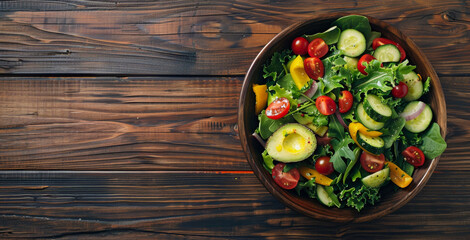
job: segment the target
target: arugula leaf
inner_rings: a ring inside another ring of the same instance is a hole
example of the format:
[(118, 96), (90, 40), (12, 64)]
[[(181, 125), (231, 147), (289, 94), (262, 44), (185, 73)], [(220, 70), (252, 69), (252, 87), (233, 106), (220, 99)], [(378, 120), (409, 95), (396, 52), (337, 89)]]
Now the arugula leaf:
[[(301, 115), (302, 113), (307, 115), (313, 117), (312, 122), (314, 125), (318, 127), (325, 126), (328, 124), (328, 116), (326, 116), (320, 113), (314, 104), (300, 111), (300, 113)], [(294, 118), (296, 114), (299, 114), (299, 113), (295, 113), (294, 116)]]
[(394, 73), (393, 69), (389, 68), (380, 68), (380, 62), (376, 60), (372, 60), (367, 66), (365, 70), (368, 74), (368, 75), (358, 79), (354, 81), (352, 85), (354, 90), (354, 94), (357, 99), (361, 99), (359, 95), (361, 94), (365, 94), (369, 91), (373, 89), (377, 89), (383, 92), (391, 91), (392, 87), (390, 86), (390, 82), (394, 80)]
[(338, 73), (338, 67), (334, 67), (334, 66), (333, 62), (341, 55), (337, 54), (322, 60), (324, 67), (325, 70), (324, 75), (320, 80), (323, 84), (321, 89), (324, 94), (326, 94), (336, 88), (341, 88), (343, 87), (341, 83), (340, 83), (344, 78), (344, 76), (339, 76)]
[(398, 118), (393, 118), (389, 120), (385, 126), (387, 126), (380, 131), (384, 134), (381, 136), (385, 143), (385, 148), (391, 148), (393, 144), (398, 138), (402, 130), (405, 125), (406, 121), (403, 117), (396, 117)]
[(438, 124), (434, 122), (430, 129), (422, 136), (422, 144), (418, 145), (418, 148), (422, 150), (424, 154), (427, 159), (433, 159), (440, 155), (444, 152), (447, 147), (447, 143), (445, 141), (442, 137), (440, 132), (440, 128)]
[(301, 96), (301, 92), (297, 87), (294, 81), (293, 80), (292, 75), (289, 73), (288, 73), (278, 80), (277, 83), (281, 88), (287, 90), (291, 92), (293, 98), (297, 99), (298, 98)]
[(278, 52), (274, 53), (269, 62), (269, 64), (265, 64), (263, 68), (264, 75), (262, 76), (266, 79), (268, 79), (268, 81), (267, 85), (270, 86), (275, 84), (277, 80), (283, 77), (286, 73), (285, 66), (286, 60), (290, 59), (292, 51), (290, 49), (286, 49), (281, 52)]
[(305, 38), (310, 42), (315, 39), (318, 38), (322, 38), (328, 46), (336, 43), (338, 42), (341, 31), (337, 26), (333, 26), (324, 32), (310, 35), (304, 35)]
[(264, 109), (258, 116), (259, 123), (258, 132), (259, 130), (259, 135), (264, 139), (266, 139), (272, 135), (278, 128), (287, 123), (291, 122), (295, 122), (295, 120), (291, 117), (286, 117), (275, 120), (268, 118), (265, 113)]
[(348, 134), (347, 137), (342, 139), (343, 140), (339, 141), (336, 139), (332, 139), (331, 142), (335, 151), (335, 152), (329, 161), (333, 163), (334, 168), (337, 172), (344, 173), (345, 173), (347, 167), (343, 159), (344, 158), (349, 160), (352, 161), (355, 159), (355, 153), (350, 149), (348, 145), (355, 142), (350, 138)]
[(276, 85), (270, 86), (268, 89), (268, 99), (267, 103), (268, 105), (277, 98), (279, 98), (283, 97), (288, 99), (290, 103), (291, 107), (291, 110), (293, 110), (297, 108), (297, 100), (295, 100), (293, 96), (291, 91), (281, 87), (277, 84)]
[(331, 26), (337, 26), (343, 31), (347, 29), (355, 29), (359, 31), (364, 34), (365, 39), (369, 39), (371, 34), (371, 27), (368, 18), (364, 16), (354, 15), (349, 15), (340, 18), (333, 22)]
[(344, 173), (343, 178), (343, 184), (347, 183), (346, 182), (346, 180), (350, 172), (355, 165), (358, 160), (360, 156), (361, 150), (359, 147), (356, 147), (353, 151), (355, 158), (350, 161), (349, 162), (347, 167)]
[(328, 127), (328, 136), (332, 138), (336, 138), (338, 140), (344, 139), (346, 135), (345, 133), (345, 129), (344, 128), (336, 117), (335, 115), (331, 115), (329, 116), (330, 120)]
[(404, 79), (403, 76), (404, 75), (409, 73), (413, 71), (416, 67), (417, 66), (409, 65), (408, 64), (409, 62), (406, 58), (405, 60), (396, 66), (392, 67), (395, 71), (396, 77), (398, 81), (398, 82)]
[(354, 169), (352, 174), (351, 176), (352, 182), (354, 182), (358, 179), (361, 179), (362, 178), (360, 169), (363, 168), (359, 165), (357, 165), (355, 169)]

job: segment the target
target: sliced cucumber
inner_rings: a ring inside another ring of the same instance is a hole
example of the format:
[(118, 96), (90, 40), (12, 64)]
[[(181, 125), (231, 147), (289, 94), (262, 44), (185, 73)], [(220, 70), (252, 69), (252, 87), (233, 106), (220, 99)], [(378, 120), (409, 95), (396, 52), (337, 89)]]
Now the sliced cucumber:
[(345, 55), (351, 57), (356, 57), (361, 55), (366, 49), (366, 40), (363, 34), (360, 32), (354, 29), (345, 29), (341, 34), (337, 45), (339, 50), (342, 50)]
[(383, 169), (374, 173), (363, 178), (362, 177), (362, 182), (365, 186), (373, 188), (376, 188), (382, 186), (385, 182), (389, 176), (390, 169), (387, 167)]
[(327, 192), (324, 187), (318, 184), (317, 185), (316, 189), (317, 197), (321, 203), (329, 207), (333, 205), (333, 200), (332, 200)]
[[(433, 117), (433, 114), (431, 108), (427, 104), (424, 109), (418, 117), (408, 121), (406, 121), (405, 126), (405, 128), (409, 131), (414, 133), (418, 133), (422, 132), (427, 129), (431, 122)], [(416, 105), (419, 101), (414, 101), (412, 102), (411, 102), (405, 107), (404, 112), (405, 112), (410, 109), (414, 109)]]
[(413, 71), (410, 71), (412, 72), (403, 75), (403, 80), (405, 84), (406, 84), (408, 88), (408, 92), (406, 96), (403, 98), (407, 101), (413, 101), (419, 99), (423, 94), (423, 84), (421, 80), (417, 74)]
[(308, 115), (304, 113), (298, 112), (297, 112), (293, 114), (294, 119), (299, 123), (305, 125), (312, 123), (315, 117), (313, 116)]
[(382, 138), (378, 137), (371, 137), (358, 132), (357, 136), (357, 140), (358, 144), (366, 150), (373, 154), (379, 155), (383, 152), (384, 146), (385, 144)]
[(358, 58), (354, 58), (346, 56), (344, 56), (343, 59), (344, 59), (346, 63), (345, 67), (350, 70), (357, 70), (358, 60)]
[(363, 106), (366, 113), (374, 120), (378, 122), (384, 122), (390, 118), (392, 114), (392, 112), (391, 108), (387, 105), (382, 103), (380, 99), (380, 98), (375, 95), (369, 94), (366, 98)]
[(395, 45), (391, 44), (388, 44), (377, 47), (373, 55), (376, 59), (382, 62), (399, 62), (401, 55), (399, 50)]
[(384, 122), (378, 122), (372, 119), (365, 111), (363, 105), (363, 103), (360, 103), (356, 109), (356, 114), (358, 121), (362, 123), (363, 125), (369, 129), (374, 130), (379, 130), (384, 127)]

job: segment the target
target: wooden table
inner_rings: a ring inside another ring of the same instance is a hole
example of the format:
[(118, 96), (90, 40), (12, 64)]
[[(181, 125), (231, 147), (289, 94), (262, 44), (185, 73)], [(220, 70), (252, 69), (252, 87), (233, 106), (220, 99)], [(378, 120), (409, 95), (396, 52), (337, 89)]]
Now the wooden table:
[[(467, 1), (418, 0), (414, 1), (383, 1), (380, 5), (371, 1), (111, 1), (4, 1), (0, 4), (0, 239), (22, 238), (179, 239), (255, 239), (259, 238), (352, 239), (368, 237), (372, 239), (470, 239), (470, 113), (470, 58), (470, 13)], [(448, 113), (448, 147), (430, 181), (418, 195), (401, 209), (376, 221), (358, 224), (340, 224), (309, 219), (287, 208), (271, 196), (253, 174), (247, 163), (237, 135), (237, 110), (238, 98), (244, 75), (255, 56), (272, 37), (288, 25), (316, 14), (339, 11), (365, 14), (383, 20), (399, 29), (416, 42), (428, 57), (439, 75), (446, 96)]]

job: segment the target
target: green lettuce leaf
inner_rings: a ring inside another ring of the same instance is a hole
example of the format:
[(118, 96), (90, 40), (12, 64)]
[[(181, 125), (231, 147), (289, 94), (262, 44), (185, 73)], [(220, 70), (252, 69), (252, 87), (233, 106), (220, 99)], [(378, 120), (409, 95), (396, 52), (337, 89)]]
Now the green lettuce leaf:
[(286, 68), (286, 63), (289, 59), (293, 57), (294, 56), (291, 56), (292, 51), (290, 49), (286, 49), (281, 52), (277, 52), (273, 54), (269, 63), (264, 65), (263, 70), (264, 74), (263, 77), (268, 80), (267, 85), (269, 86), (274, 85), (277, 81), (277, 80), (281, 78), (287, 73)]
[(438, 124), (437, 123), (433, 123), (433, 124), (429, 130), (422, 136), (422, 144), (418, 145), (418, 148), (422, 150), (424, 154), (427, 159), (433, 159), (440, 155), (444, 152), (447, 147), (447, 143), (445, 141), (442, 137), (440, 132), (440, 128)]
[(310, 42), (315, 39), (318, 38), (322, 38), (328, 46), (336, 43), (338, 42), (341, 31), (338, 27), (334, 26), (323, 32), (310, 35), (304, 35), (305, 38)]
[(347, 29), (355, 29), (359, 31), (364, 35), (365, 39), (369, 39), (371, 34), (371, 27), (368, 18), (364, 16), (356, 15), (349, 15), (340, 18), (333, 22), (331, 26), (337, 26), (343, 31)]
[(391, 83), (394, 79), (394, 70), (390, 68), (380, 68), (380, 62), (376, 60), (372, 60), (367, 66), (365, 70), (369, 75), (357, 79), (353, 82), (352, 86), (355, 91), (353, 93), (356, 99), (361, 99), (360, 95), (365, 94), (369, 91), (375, 89), (379, 90), (384, 93), (392, 90)]
[(305, 192), (309, 198), (315, 199), (317, 194), (316, 193), (316, 189), (315, 178), (311, 178), (313, 179), (303, 182), (304, 181), (299, 181), (299, 182), (295, 188), (296, 191), (299, 196), (302, 193), (300, 192)]
[(358, 212), (362, 210), (367, 203), (373, 205), (380, 199), (379, 188), (371, 188), (361, 185), (361, 187), (357, 186), (358, 187), (345, 188), (340, 192), (339, 197), (342, 200), (346, 200), (346, 205), (350, 207), (355, 208)]

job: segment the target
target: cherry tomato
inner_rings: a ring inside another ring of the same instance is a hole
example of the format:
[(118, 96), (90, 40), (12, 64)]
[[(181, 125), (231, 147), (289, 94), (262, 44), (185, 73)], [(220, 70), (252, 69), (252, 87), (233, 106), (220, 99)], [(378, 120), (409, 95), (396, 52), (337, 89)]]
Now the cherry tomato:
[(305, 38), (301, 37), (298, 37), (293, 40), (291, 47), (294, 53), (294, 54), (301, 55), (305, 55), (307, 54), (307, 50), (309, 43)]
[(341, 96), (340, 96), (338, 101), (339, 109), (340, 113), (345, 113), (349, 111), (352, 107), (353, 103), (353, 98), (352, 93), (346, 90), (344, 90), (341, 92)]
[(299, 172), (297, 168), (293, 168), (287, 172), (283, 171), (286, 164), (284, 163), (278, 163), (272, 170), (272, 176), (275, 182), (281, 187), (285, 189), (291, 189), (295, 188), (300, 178), (300, 176)]
[(422, 166), (424, 164), (425, 158), (424, 153), (418, 148), (414, 146), (410, 146), (403, 151), (402, 154), (404, 157), (405, 161), (416, 167)]
[(401, 61), (402, 61), (406, 58), (406, 54), (403, 48), (397, 43), (389, 39), (383, 38), (377, 38), (373, 40), (372, 45), (372, 46), (374, 50), (378, 47), (382, 45), (391, 44), (395, 45), (399, 50), (401, 55), (400, 60)]
[(327, 54), (329, 50), (328, 46), (323, 39), (319, 38), (317, 38), (313, 40), (308, 44), (308, 54), (312, 57), (316, 57), (321, 58)]
[(378, 156), (370, 154), (364, 151), (361, 155), (360, 158), (361, 165), (365, 171), (366, 170), (368, 172), (373, 173), (383, 169), (385, 162), (385, 158), (384, 154), (382, 154)]
[(321, 114), (325, 115), (329, 115), (333, 114), (336, 110), (336, 104), (332, 98), (328, 96), (321, 96), (317, 98), (315, 103), (317, 108)]
[(326, 156), (322, 156), (317, 159), (315, 163), (315, 168), (319, 173), (324, 175), (328, 175), (334, 172), (334, 167), (332, 162), (330, 162), (330, 157)]
[(402, 98), (406, 96), (408, 92), (408, 86), (403, 82), (399, 82), (399, 84), (395, 86), (392, 90), (392, 95), (396, 98)]
[(283, 97), (279, 98), (276, 98), (266, 109), (265, 113), (267, 117), (275, 120), (281, 118), (287, 114), (290, 108), (290, 103), (288, 99)]
[(357, 67), (360, 72), (365, 75), (368, 75), (366, 71), (365, 73), (365, 68), (366, 68), (365, 64), (363, 66), (363, 62), (364, 63), (368, 63), (375, 59), (372, 55), (368, 54), (365, 54), (359, 59)]
[(306, 58), (304, 61), (304, 68), (307, 74), (311, 79), (318, 80), (319, 78), (324, 76), (324, 66), (322, 61), (317, 57), (309, 57), (311, 58)]

